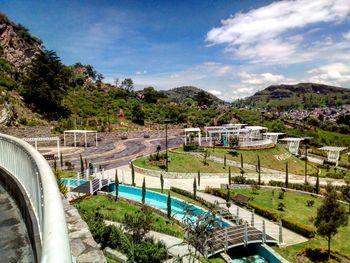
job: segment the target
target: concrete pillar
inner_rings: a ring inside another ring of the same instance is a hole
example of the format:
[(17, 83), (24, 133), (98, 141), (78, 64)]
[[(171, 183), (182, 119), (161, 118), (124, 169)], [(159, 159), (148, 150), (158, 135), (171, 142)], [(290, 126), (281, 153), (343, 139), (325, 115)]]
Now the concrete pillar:
[(280, 219), (279, 226), (279, 244), (282, 244), (283, 243), (282, 228), (282, 222)]
[(225, 229), (225, 251), (229, 250), (228, 249), (228, 239), (227, 226)]
[(87, 146), (87, 136), (85, 131), (84, 136), (84, 145), (86, 149)]
[(254, 226), (254, 217), (255, 211), (256, 210), (252, 209), (251, 216), (251, 226)]
[(98, 142), (97, 131), (95, 135), (96, 147), (98, 146)]
[(245, 247), (248, 243), (248, 227), (246, 222), (245, 221), (244, 228), (244, 245)]
[(265, 220), (263, 220), (262, 223), (262, 229), (263, 227), (262, 236), (262, 243), (264, 244), (266, 241), (266, 233)]
[(89, 181), (90, 191), (91, 196), (93, 193), (93, 191), (92, 180)]
[(80, 174), (81, 173), (77, 172), (77, 180), (79, 186), (80, 184)]
[(86, 179), (87, 180), (89, 180), (90, 169), (88, 167), (86, 170), (86, 175), (85, 173)]

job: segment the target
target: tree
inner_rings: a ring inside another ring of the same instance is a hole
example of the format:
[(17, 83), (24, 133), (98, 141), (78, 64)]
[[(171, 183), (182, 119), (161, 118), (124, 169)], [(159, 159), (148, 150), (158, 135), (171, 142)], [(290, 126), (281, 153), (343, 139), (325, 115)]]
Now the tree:
[(124, 79), (121, 83), (121, 88), (129, 92), (133, 91), (134, 87), (134, 84), (131, 78), (128, 78)]
[(54, 51), (50, 51), (44, 50), (35, 55), (32, 61), (28, 71), (23, 80), (23, 85), (20, 91), (26, 101), (32, 104), (36, 110), (44, 114), (50, 119), (54, 120), (68, 115), (68, 109), (63, 106), (62, 102), (67, 94), (68, 89), (74, 85), (73, 80), (73, 72), (71, 68), (67, 67), (61, 63), (60, 59)]
[(317, 172), (316, 183), (315, 188), (316, 194), (319, 194), (320, 189), (319, 176), (319, 172)]
[(62, 170), (63, 168), (63, 155), (61, 151), (60, 153), (60, 164)]
[(127, 233), (129, 233), (132, 237), (133, 241), (136, 243), (140, 243), (145, 239), (147, 234), (150, 230), (151, 225), (153, 221), (152, 211), (146, 206), (144, 204), (141, 209), (135, 213), (126, 213), (123, 218), (122, 222)]
[(198, 171), (198, 186), (200, 186), (200, 171)]
[(145, 204), (146, 192), (146, 187), (145, 178), (143, 178), (142, 189), (142, 204)]
[(133, 162), (131, 162), (131, 172), (132, 182), (132, 186), (135, 186), (135, 172)]
[(206, 165), (208, 165), (208, 161), (207, 161), (210, 156), (210, 153), (207, 148), (204, 152), (203, 159), (203, 163)]
[(342, 226), (346, 226), (348, 223), (348, 216), (344, 208), (337, 200), (337, 193), (335, 187), (329, 182), (326, 187), (326, 192), (325, 196), (321, 205), (318, 209), (314, 224), (317, 230), (318, 234), (326, 238), (328, 242), (328, 259), (330, 258), (330, 254), (331, 238), (338, 232), (338, 228)]
[(231, 173), (231, 168), (229, 165), (229, 169), (228, 180), (228, 184), (230, 185), (232, 180)]
[(285, 187), (288, 188), (288, 162), (286, 162), (286, 174), (285, 183)]
[(209, 107), (211, 106), (213, 102), (210, 96), (207, 92), (203, 91), (199, 91), (194, 97), (194, 100), (197, 101), (198, 106), (205, 106)]
[(228, 208), (229, 208), (231, 204), (230, 189), (231, 188), (227, 187), (226, 202), (227, 209)]
[(196, 201), (197, 184), (196, 179), (197, 178), (194, 178), (193, 185), (193, 197)]
[(226, 153), (224, 156), (224, 165), (226, 168), (226, 161), (227, 163), (226, 158)]
[(142, 104), (135, 104), (132, 109), (132, 121), (137, 124), (142, 125), (144, 125), (145, 117), (145, 113), (143, 109)]
[(115, 201), (119, 200), (118, 199), (119, 190), (119, 186), (118, 171), (116, 167), (115, 178)]
[(261, 173), (260, 158), (258, 154), (257, 156), (257, 164), (258, 178), (258, 185), (261, 185)]
[(346, 180), (346, 185), (342, 187), (342, 191), (341, 189), (342, 195), (344, 200), (349, 203), (349, 215), (350, 213), (350, 181), (348, 180)]
[(171, 198), (170, 191), (168, 192), (167, 203), (167, 217), (170, 218), (171, 218), (171, 209), (172, 211), (171, 206)]
[(243, 175), (244, 177), (245, 170), (244, 172), (243, 166), (244, 168), (243, 164), (244, 166), (243, 159), (243, 155), (241, 152), (241, 159), (240, 157), (241, 163), (240, 172), (242, 177)]
[(162, 172), (160, 176), (161, 189), (161, 193), (163, 193), (164, 185), (164, 180)]

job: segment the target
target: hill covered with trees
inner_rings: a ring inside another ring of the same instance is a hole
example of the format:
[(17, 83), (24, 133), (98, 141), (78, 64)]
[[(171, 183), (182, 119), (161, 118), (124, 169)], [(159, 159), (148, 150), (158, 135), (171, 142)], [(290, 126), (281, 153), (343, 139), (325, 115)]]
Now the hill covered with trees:
[(274, 85), (267, 87), (267, 88), (256, 93), (252, 96), (235, 102), (234, 105), (239, 107), (246, 106), (263, 109), (274, 110), (308, 109), (311, 109), (317, 107), (333, 107), (346, 104), (350, 104), (350, 89), (314, 83), (301, 83), (293, 85)]

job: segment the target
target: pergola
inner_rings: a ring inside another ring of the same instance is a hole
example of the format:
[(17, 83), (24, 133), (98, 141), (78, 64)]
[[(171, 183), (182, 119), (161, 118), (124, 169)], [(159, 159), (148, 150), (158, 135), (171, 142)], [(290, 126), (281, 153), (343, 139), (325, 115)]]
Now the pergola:
[(295, 155), (298, 155), (298, 153), (300, 142), (304, 140), (304, 138), (295, 138), (290, 137), (286, 138), (280, 139), (280, 141), (286, 141), (287, 143), (289, 152)]
[(208, 135), (210, 136), (210, 140), (213, 139), (211, 138), (212, 134), (226, 134), (227, 132), (227, 136), (229, 134), (236, 134), (239, 129), (240, 129), (247, 124), (224, 124), (226, 125), (218, 126), (208, 126), (204, 127), (204, 128), (206, 132), (206, 141), (208, 141)]
[(187, 145), (187, 133), (196, 132), (198, 135), (198, 144), (201, 145), (201, 132), (200, 128), (186, 128), (184, 129), (185, 135), (185, 145)]
[(274, 132), (265, 132), (267, 133), (263, 133), (263, 136), (267, 139), (271, 140), (274, 144), (277, 144), (278, 138), (278, 137), (283, 135), (286, 133)]
[(347, 147), (343, 147), (329, 146), (325, 146), (318, 149), (320, 150), (327, 151), (328, 153), (327, 161), (332, 162), (330, 163), (335, 163), (336, 166), (338, 166), (338, 162), (340, 154), (340, 152), (341, 152), (347, 149)]
[(87, 147), (87, 134), (90, 133), (95, 133), (95, 140), (96, 146), (98, 146), (97, 135), (97, 131), (91, 130), (67, 130), (65, 131), (64, 132), (64, 146), (66, 146), (66, 133), (73, 134), (74, 138), (74, 147), (76, 147), (76, 135), (79, 134), (84, 134), (84, 146)]
[(38, 142), (47, 141), (56, 141), (57, 149), (58, 158), (60, 161), (60, 141), (59, 137), (37, 137), (33, 138), (23, 138), (21, 139), (27, 142), (34, 142), (35, 149), (38, 150)]

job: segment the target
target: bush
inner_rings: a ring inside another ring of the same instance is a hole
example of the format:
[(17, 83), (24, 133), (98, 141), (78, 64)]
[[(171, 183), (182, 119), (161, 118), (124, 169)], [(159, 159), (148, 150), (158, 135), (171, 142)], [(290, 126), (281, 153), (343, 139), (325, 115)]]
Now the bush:
[(194, 143), (192, 144), (188, 144), (183, 146), (183, 150), (187, 152), (198, 150), (199, 146), (198, 144)]
[[(159, 263), (164, 261), (167, 257), (167, 250), (165, 244), (161, 242), (155, 242), (151, 239), (150, 239), (143, 242), (141, 243), (136, 245), (133, 252), (133, 262), (147, 263), (150, 262)], [(130, 259), (131, 255), (127, 257)]]
[(307, 238), (313, 238), (315, 235), (315, 231), (313, 227), (303, 224), (297, 221), (293, 218), (282, 218), (282, 225), (287, 228), (297, 233), (306, 237)]
[(278, 217), (277, 211), (276, 213), (273, 209), (265, 208), (253, 203), (249, 203), (249, 206), (253, 208), (254, 208), (255, 213), (264, 217), (270, 220), (272, 220), (276, 221)]

